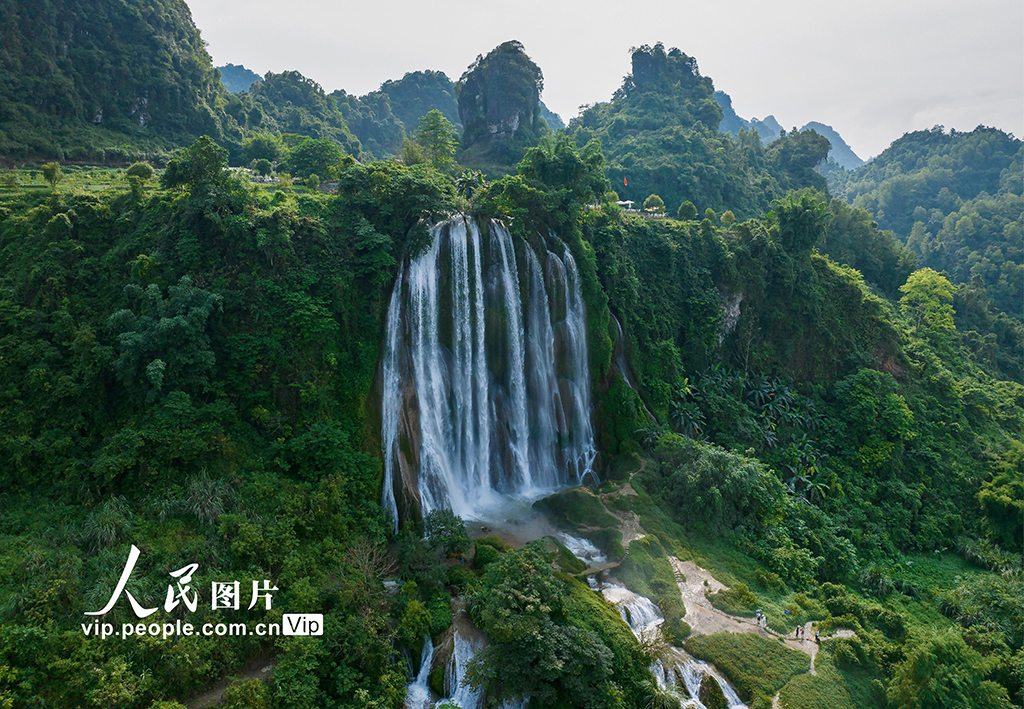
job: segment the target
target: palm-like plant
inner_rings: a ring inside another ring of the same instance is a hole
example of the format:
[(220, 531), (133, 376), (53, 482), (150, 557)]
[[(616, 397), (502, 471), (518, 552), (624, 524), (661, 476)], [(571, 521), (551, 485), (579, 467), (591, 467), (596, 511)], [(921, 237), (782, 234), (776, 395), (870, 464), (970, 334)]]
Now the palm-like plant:
[(702, 435), (706, 424), (704, 414), (696, 403), (676, 399), (671, 402), (669, 415), (674, 428), (682, 434), (695, 439)]

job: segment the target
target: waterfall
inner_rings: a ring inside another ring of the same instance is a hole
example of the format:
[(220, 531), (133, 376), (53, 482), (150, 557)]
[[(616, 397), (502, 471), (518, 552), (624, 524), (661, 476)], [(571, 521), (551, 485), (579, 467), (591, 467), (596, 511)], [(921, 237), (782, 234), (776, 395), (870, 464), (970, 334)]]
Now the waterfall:
[(424, 643), (419, 671), (415, 680), (408, 687), (404, 707), (408, 709), (425, 709), (434, 703), (428, 681), (434, 649), (431, 639), (428, 635)]
[[(685, 690), (685, 695), (679, 691), (683, 709), (707, 709), (699, 699), (699, 693), (702, 682), (716, 681), (722, 690), (730, 709), (747, 709), (731, 684), (712, 666), (702, 661), (697, 660), (680, 648), (669, 646), (668, 651), (651, 665), (649, 669), (661, 689), (678, 690), (680, 682)], [(591, 585), (601, 592), (606, 600), (617, 606), (623, 619), (640, 641), (651, 639), (652, 634), (660, 633), (660, 626), (664, 619), (656, 605), (647, 598), (634, 593), (615, 581), (602, 584), (593, 581)]]
[(569, 249), (553, 234), (534, 245), (512, 236), (504, 225), (493, 220), (484, 231), (471, 219), (460, 216), (432, 227), (428, 248), (402, 264), (389, 302), (382, 365), (382, 451), (385, 461), (383, 503), (396, 528), (401, 515), (447, 508), (466, 519), (478, 519), (510, 497), (530, 498), (563, 485), (578, 484), (589, 473), (596, 455), (591, 420), (586, 318), (579, 273)]

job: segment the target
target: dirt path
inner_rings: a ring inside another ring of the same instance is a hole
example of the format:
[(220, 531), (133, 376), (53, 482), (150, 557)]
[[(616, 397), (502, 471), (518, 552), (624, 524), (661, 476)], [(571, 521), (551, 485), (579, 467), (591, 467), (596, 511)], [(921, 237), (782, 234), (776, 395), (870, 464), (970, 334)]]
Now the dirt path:
[(638, 473), (645, 469), (648, 461), (644, 458), (639, 469), (630, 474), (629, 481), (622, 483), (615, 492), (603, 494), (599, 496), (604, 504), (607, 511), (620, 521), (619, 531), (622, 535), (622, 546), (628, 552), (629, 544), (633, 541), (644, 538), (647, 534), (641, 527), (639, 514), (632, 510), (625, 512), (614, 510), (609, 507), (608, 502), (613, 499), (625, 496), (626, 497), (635, 498), (637, 494), (631, 484), (632, 478)]
[(232, 680), (239, 680), (258, 679), (264, 681), (269, 680), (277, 661), (274, 657), (261, 657), (248, 662), (243, 670), (219, 681), (210, 689), (187, 702), (188, 709), (205, 709), (216, 706), (221, 702), (224, 692), (231, 686)]
[[(677, 582), (686, 611), (685, 621), (690, 625), (692, 634), (697, 635), (705, 635), (723, 632), (760, 634), (765, 637), (782, 638), (785, 645), (790, 648), (805, 653), (811, 658), (810, 673), (816, 675), (815, 660), (820, 645), (810, 639), (800, 641), (791, 636), (783, 638), (773, 631), (758, 627), (756, 620), (730, 615), (713, 607), (705, 595), (705, 591), (712, 593), (729, 588), (713, 578), (709, 572), (690, 561), (684, 562), (673, 556), (668, 556), (676, 574)], [(854, 635), (852, 631), (843, 629), (836, 632), (834, 636), (847, 637)], [(808, 638), (814, 637), (810, 621), (804, 626)]]

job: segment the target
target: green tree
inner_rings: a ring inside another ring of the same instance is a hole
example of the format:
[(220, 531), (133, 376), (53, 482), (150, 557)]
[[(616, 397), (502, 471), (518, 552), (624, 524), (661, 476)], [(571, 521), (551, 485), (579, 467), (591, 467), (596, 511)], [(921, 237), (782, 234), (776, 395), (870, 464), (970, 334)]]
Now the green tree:
[(563, 134), (553, 137), (546, 136), (537, 147), (529, 149), (518, 166), (519, 173), (528, 180), (540, 182), (550, 188), (567, 190), (576, 201), (582, 204), (606, 192), (608, 184), (603, 172), (603, 158), (598, 141), (592, 141), (578, 150), (573, 140)]
[(208, 188), (225, 183), (227, 176), (227, 165), (228, 151), (218, 145), (208, 136), (202, 136), (189, 147), (182, 150), (170, 160), (161, 178), (161, 185), (166, 189), (183, 188), (194, 191), (198, 188)]
[(270, 160), (265, 158), (261, 158), (256, 160), (253, 166), (253, 169), (256, 174), (264, 177), (270, 175), (273, 170), (273, 166)]
[(896, 709), (1006, 709), (1011, 707), (1006, 689), (994, 682), (983, 679), (987, 674), (984, 660), (978, 652), (967, 646), (958, 631), (949, 630), (944, 633), (924, 640), (901, 664), (897, 665), (888, 692), (889, 703)]
[(470, 662), (469, 680), (472, 685), (484, 690), (489, 706), (497, 707), (506, 699), (529, 697), (543, 706), (584, 707), (607, 705), (598, 702), (610, 696), (614, 656), (596, 633), (567, 624), (565, 618), (568, 595), (565, 583), (556, 577), (542, 550), (535, 542), (521, 549), (508, 552), (487, 566), (483, 589), (471, 599), (471, 613), (487, 634), (492, 643)]
[(1008, 551), (1019, 551), (1024, 543), (1024, 444), (1019, 441), (1011, 441), (1009, 450), (1002, 456), (998, 463), (998, 471), (991, 480), (983, 482), (977, 498), (985, 514), (985, 523), (991, 536), (998, 540)]
[(193, 286), (191, 279), (184, 275), (177, 285), (170, 286), (166, 300), (157, 285), (153, 284), (144, 290), (135, 284), (125, 287), (126, 295), (140, 301), (140, 313), (125, 309), (111, 316), (108, 323), (118, 340), (117, 355), (113, 365), (118, 380), (133, 394), (149, 403), (167, 391), (178, 389), (191, 393), (199, 393), (205, 390), (209, 373), (215, 363), (215, 356), (211, 349), (207, 323), (213, 312), (221, 308), (222, 297)]
[(687, 200), (681, 204), (677, 212), (677, 219), (685, 221), (691, 221), (696, 219), (698, 213), (696, 207), (692, 202)]
[(452, 163), (459, 141), (457, 129), (439, 110), (433, 109), (421, 118), (417, 129), (414, 134), (415, 141), (422, 149), (428, 160), (435, 169), (446, 170)]
[(705, 209), (704, 218), (710, 221), (710, 222), (714, 222), (717, 218), (717, 213), (710, 207)]
[(722, 224), (728, 227), (732, 225), (735, 221), (735, 216), (731, 210), (726, 210), (728, 211), (724, 212), (721, 218)]
[(317, 139), (306, 138), (292, 149), (286, 161), (287, 166), (291, 173), (300, 177), (306, 178), (313, 174), (321, 175), (329, 179), (335, 179), (343, 168), (354, 163), (353, 159), (345, 154), (337, 143), (327, 138)]
[(946, 277), (930, 268), (923, 268), (912, 273), (905, 284), (898, 289), (905, 295), (900, 299), (901, 312), (911, 318), (916, 328), (924, 327), (938, 333), (947, 333), (955, 330), (954, 316), (955, 312), (952, 304), (955, 288)]
[(17, 189), (21, 185), (17, 173), (13, 170), (2, 170), (0, 173), (0, 187), (8, 189)]
[(150, 180), (154, 174), (154, 170), (150, 164), (146, 162), (137, 162), (127, 168), (125, 172), (126, 176), (133, 177), (137, 177), (144, 181)]
[(61, 169), (60, 164), (56, 162), (45, 163), (41, 168), (41, 170), (45, 179), (50, 185), (52, 189), (56, 189), (57, 184), (61, 182), (65, 176)]
[(464, 553), (468, 550), (470, 542), (464, 521), (447, 508), (429, 512), (424, 519), (424, 538), (442, 548), (445, 554), (459, 555)]
[(804, 190), (798, 193), (789, 193), (782, 199), (772, 203), (773, 208), (768, 217), (773, 233), (780, 241), (786, 252), (793, 256), (809, 254), (814, 244), (824, 238), (831, 216), (826, 202), (810, 190)]
[(286, 152), (279, 136), (271, 134), (261, 133), (252, 136), (243, 143), (241, 154), (243, 162), (247, 164), (255, 160), (265, 159), (271, 162), (278, 161)]
[(656, 194), (650, 194), (645, 200), (643, 204), (643, 210), (658, 214), (663, 212), (665, 208), (665, 204), (661, 197)]

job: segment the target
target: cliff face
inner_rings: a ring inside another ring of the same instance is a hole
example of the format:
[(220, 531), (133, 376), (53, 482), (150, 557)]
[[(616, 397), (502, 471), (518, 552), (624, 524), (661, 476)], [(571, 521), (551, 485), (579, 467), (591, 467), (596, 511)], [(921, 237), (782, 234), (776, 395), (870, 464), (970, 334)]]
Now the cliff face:
[(517, 146), (529, 144), (539, 138), (540, 96), (543, 85), (542, 71), (526, 54), (522, 44), (513, 40), (502, 44), (484, 57), (478, 57), (462, 76), (456, 86), (460, 119), (464, 129), (463, 148), (492, 153), (515, 152)]

